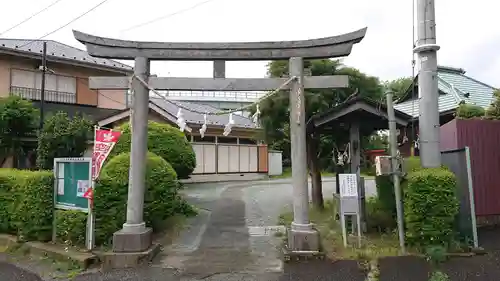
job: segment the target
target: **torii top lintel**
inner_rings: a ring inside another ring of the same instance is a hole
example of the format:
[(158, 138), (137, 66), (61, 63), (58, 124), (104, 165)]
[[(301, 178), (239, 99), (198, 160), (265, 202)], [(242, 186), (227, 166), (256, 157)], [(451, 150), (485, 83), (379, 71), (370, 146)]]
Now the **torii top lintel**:
[(293, 57), (301, 57), (307, 59), (313, 59), (343, 57), (349, 55), (354, 44), (358, 43), (365, 37), (367, 27), (359, 30), (341, 35), (316, 39), (293, 41), (259, 42), (208, 43), (195, 43), (145, 42), (114, 39), (95, 36), (73, 30), (75, 38), (86, 46), (89, 54), (96, 57), (115, 59), (134, 59), (139, 56), (153, 60), (173, 60), (208, 61), (212, 60), (241, 61), (272, 60), (287, 59)]

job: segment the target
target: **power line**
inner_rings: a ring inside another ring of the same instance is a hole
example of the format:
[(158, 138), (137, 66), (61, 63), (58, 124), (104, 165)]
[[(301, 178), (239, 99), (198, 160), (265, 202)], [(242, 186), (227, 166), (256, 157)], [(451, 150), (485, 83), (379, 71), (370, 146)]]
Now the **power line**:
[(215, 0), (207, 0), (202, 2), (201, 2), (187, 8), (165, 15), (159, 17), (149, 21), (141, 23), (120, 31), (120, 33), (122, 33), (138, 28), (148, 25), (167, 18), (186, 12), (213, 1)]
[(45, 34), (37, 39), (31, 41), (19, 47), (20, 48), (24, 47), (31, 44), (36, 41), (39, 40), (46, 38), (46, 37), (51, 35), (66, 27), (72, 23), (83, 17), (96, 9), (105, 3), (109, 1), (110, 0), (104, 0), (99, 3), (70, 21), (54, 30)]
[(46, 6), (40, 10), (29, 16), (23, 20), (5, 30), (1, 32), (0, 31), (0, 36), (14, 29), (23, 24), (42, 13), (46, 11), (61, 1), (63, 0), (57, 0)]

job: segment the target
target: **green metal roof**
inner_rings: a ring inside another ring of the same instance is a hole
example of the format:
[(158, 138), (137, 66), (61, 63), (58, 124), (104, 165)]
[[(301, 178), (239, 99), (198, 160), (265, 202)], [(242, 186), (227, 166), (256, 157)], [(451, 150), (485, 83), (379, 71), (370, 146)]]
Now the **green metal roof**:
[[(439, 96), (439, 109), (440, 113), (446, 112), (457, 108), (461, 102), (478, 105), (484, 108), (488, 107), (494, 101), (493, 94), (495, 88), (491, 86), (476, 80), (466, 75), (464, 70), (450, 67), (446, 67), (438, 66), (438, 87), (440, 95)], [(395, 109), (399, 110), (413, 117), (419, 117), (419, 103), (418, 98), (413, 100), (409, 92), (407, 93), (403, 99), (395, 105)], [(413, 88), (410, 86), (409, 91)]]

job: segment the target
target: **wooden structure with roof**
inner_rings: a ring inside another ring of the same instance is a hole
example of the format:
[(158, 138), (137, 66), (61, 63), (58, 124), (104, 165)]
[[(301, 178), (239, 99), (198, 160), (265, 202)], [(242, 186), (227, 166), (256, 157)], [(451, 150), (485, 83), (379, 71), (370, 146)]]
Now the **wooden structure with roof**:
[[(309, 122), (309, 132), (318, 131), (324, 134), (334, 130), (344, 130), (349, 132), (350, 152), (351, 158), (350, 169), (351, 173), (359, 173), (361, 163), (360, 136), (370, 134), (377, 130), (388, 129), (388, 122), (387, 109), (386, 104), (363, 97), (359, 96), (346, 101), (326, 112), (313, 116)], [(406, 127), (411, 119), (410, 115), (395, 109), (396, 123), (398, 127)]]

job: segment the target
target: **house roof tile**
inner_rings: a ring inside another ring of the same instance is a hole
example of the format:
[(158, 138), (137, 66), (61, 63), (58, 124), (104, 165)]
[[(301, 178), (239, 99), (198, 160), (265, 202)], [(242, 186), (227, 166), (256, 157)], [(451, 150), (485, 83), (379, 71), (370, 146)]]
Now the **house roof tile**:
[[(493, 93), (495, 88), (491, 86), (465, 75), (465, 71), (462, 69), (440, 66), (438, 69), (438, 88), (440, 93), (438, 102), (440, 114), (457, 108), (461, 102), (478, 105), (484, 108), (488, 107), (494, 101)], [(404, 99), (395, 105), (395, 109), (399, 110), (415, 118), (419, 116), (419, 105), (418, 98), (415, 100), (411, 99)]]
[[(42, 55), (43, 47), (43, 41), (47, 42), (47, 53), (48, 59), (52, 58), (61, 59), (103, 67), (124, 71), (130, 71), (134, 68), (114, 60), (91, 57), (86, 51), (52, 40), (41, 40), (19, 39), (0, 38), (0, 52), (5, 51), (11, 51), (23, 53), (40, 56)], [(23, 46), (29, 43), (29, 45)]]

